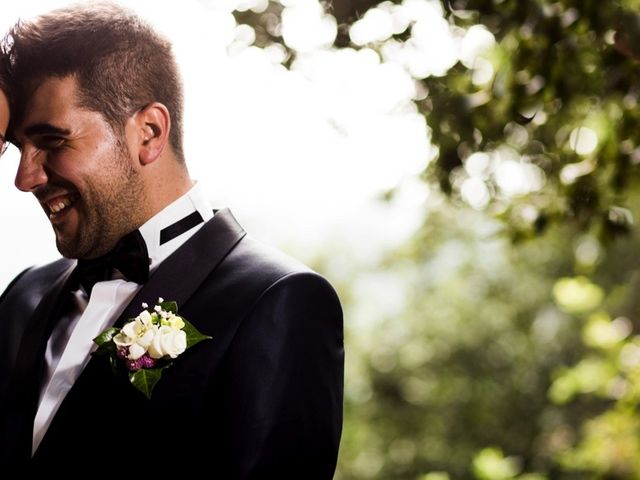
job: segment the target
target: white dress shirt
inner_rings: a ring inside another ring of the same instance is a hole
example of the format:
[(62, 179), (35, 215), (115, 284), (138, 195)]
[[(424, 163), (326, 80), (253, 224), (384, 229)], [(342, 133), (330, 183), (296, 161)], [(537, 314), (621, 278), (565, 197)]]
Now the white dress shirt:
[[(45, 356), (45, 369), (38, 408), (34, 422), (32, 454), (36, 451), (60, 405), (90, 359), (90, 354), (96, 347), (92, 339), (115, 322), (143, 285), (120, 278), (96, 283), (89, 299), (82, 288), (72, 293), (75, 306), (58, 321), (48, 341)], [(187, 193), (166, 207), (139, 228), (147, 247), (150, 260), (150, 276), (160, 264), (203, 226), (205, 222), (213, 217), (213, 212), (200, 184), (196, 183)], [(205, 221), (161, 245), (159, 232), (197, 210)]]

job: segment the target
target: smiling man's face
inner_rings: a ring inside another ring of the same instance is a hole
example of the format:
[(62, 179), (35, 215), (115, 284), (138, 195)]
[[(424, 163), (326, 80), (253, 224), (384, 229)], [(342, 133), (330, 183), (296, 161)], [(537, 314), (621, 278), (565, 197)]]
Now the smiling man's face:
[(31, 192), (36, 196), (48, 217), (54, 230), (58, 249), (66, 258), (94, 258), (108, 252), (122, 236), (138, 227), (142, 222), (145, 197), (142, 180), (136, 166), (136, 159), (129, 154), (125, 137), (119, 141), (111, 127), (100, 113), (78, 106), (78, 85), (74, 76), (54, 77), (45, 80), (35, 91), (27, 103), (22, 120), (16, 129), (15, 136), (21, 152), (21, 158), (15, 181), (16, 186), (22, 191)]

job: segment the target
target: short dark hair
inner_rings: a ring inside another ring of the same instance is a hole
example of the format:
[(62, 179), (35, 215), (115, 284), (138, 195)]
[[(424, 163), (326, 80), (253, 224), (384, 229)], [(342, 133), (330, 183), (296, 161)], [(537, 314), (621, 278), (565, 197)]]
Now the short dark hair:
[(169, 111), (172, 123), (169, 142), (179, 160), (184, 162), (182, 142), (182, 125), (183, 103), (182, 83), (170, 43), (134, 13), (109, 1), (65, 7), (40, 16), (31, 21), (19, 22), (9, 31), (4, 43), (5, 53), (8, 59), (17, 115), (21, 114), (29, 97), (46, 78), (74, 75), (78, 80), (80, 106), (101, 113), (115, 132), (123, 132), (125, 122), (132, 114), (153, 102), (161, 102)]
[(8, 59), (4, 55), (0, 55), (0, 91), (4, 92), (7, 96), (7, 97), (11, 98), (11, 91), (10, 86), (11, 84), (10, 79)]

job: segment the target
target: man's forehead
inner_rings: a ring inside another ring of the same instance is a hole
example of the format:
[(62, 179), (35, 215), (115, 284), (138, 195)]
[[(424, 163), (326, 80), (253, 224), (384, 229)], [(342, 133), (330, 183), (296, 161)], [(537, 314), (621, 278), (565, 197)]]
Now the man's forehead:
[(14, 129), (17, 134), (24, 134), (31, 126), (38, 125), (51, 124), (55, 125), (63, 123), (68, 116), (70, 111), (77, 108), (77, 81), (72, 75), (65, 77), (48, 77), (41, 81), (32, 91), (25, 100), (19, 116), (19, 120)]
[(71, 75), (66, 77), (49, 77), (40, 82), (32, 91), (24, 103), (25, 114), (36, 112), (42, 110), (60, 110), (66, 108), (73, 108), (76, 104), (78, 86), (76, 78)]

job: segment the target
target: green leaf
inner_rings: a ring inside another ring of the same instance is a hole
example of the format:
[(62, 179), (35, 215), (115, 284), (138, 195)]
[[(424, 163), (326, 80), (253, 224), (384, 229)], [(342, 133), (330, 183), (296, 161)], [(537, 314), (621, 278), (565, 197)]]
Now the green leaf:
[[(95, 352), (92, 354), (98, 356), (103, 356), (108, 355), (111, 357), (116, 358), (117, 348), (115, 344), (112, 339), (118, 332), (119, 334), (120, 329), (113, 327), (104, 331), (98, 336), (93, 340), (98, 346)], [(113, 364), (113, 360), (111, 363)]]
[(112, 327), (105, 330), (99, 335), (93, 339), (94, 343), (101, 347), (105, 344), (112, 341), (113, 337), (120, 332), (119, 328)]
[(181, 317), (185, 324), (183, 329), (186, 333), (187, 345), (187, 349), (194, 345), (204, 340), (213, 338), (211, 336), (205, 335), (198, 331), (192, 324), (182, 317)]
[(129, 379), (132, 385), (141, 392), (149, 399), (150, 399), (154, 388), (156, 384), (160, 379), (164, 368), (167, 368), (170, 364), (166, 365), (166, 366), (159, 368), (141, 369), (137, 371), (129, 373)]
[(178, 302), (172, 301), (165, 301), (159, 304), (162, 309), (168, 312), (170, 312), (177, 315), (178, 310), (177, 303)]

